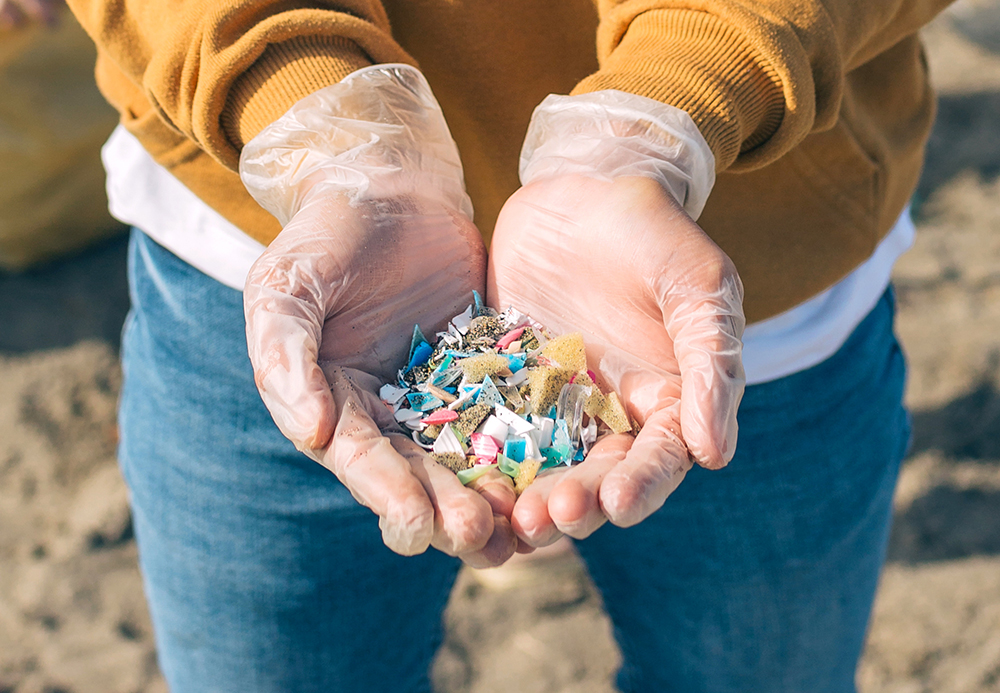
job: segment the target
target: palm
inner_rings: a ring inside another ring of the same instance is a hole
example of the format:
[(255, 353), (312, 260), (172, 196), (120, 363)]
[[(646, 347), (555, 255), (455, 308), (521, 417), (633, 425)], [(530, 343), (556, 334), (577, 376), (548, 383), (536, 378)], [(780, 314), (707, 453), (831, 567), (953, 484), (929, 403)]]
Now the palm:
[[(688, 454), (707, 466), (722, 466), (731, 455), (729, 435), (717, 425), (734, 410), (732, 387), (717, 387), (711, 376), (718, 370), (704, 363), (717, 353), (737, 356), (725, 360), (722, 371), (742, 388), (737, 334), (742, 328), (738, 302), (738, 279), (727, 257), (653, 180), (634, 178), (605, 181), (580, 177), (541, 180), (521, 189), (507, 201), (498, 221), (491, 253), (488, 289), (491, 302), (500, 306), (513, 305), (558, 332), (581, 330), (587, 339), (589, 362), (607, 384), (618, 390), (631, 414), (645, 427), (637, 440), (621, 436), (605, 439), (580, 467), (567, 476), (580, 482), (583, 492), (573, 491), (565, 509), (555, 486), (564, 480), (543, 483), (523, 505), (555, 514), (591, 514), (579, 531), (571, 520), (563, 524), (584, 535), (604, 518), (593, 516), (597, 506), (619, 524), (634, 524), (660, 505), (689, 467)], [(706, 376), (701, 378), (684, 377), (686, 372)]]

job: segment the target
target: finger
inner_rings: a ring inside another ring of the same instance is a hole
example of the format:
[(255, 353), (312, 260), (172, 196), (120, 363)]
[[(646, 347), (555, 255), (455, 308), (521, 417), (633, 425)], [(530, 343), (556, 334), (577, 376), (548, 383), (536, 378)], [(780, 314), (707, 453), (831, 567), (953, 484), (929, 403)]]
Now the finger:
[(403, 555), (412, 555), (424, 552), (433, 538), (435, 526), (435, 510), (421, 482), (413, 472), (410, 462), (399, 453), (382, 433), (360, 403), (354, 385), (343, 372), (333, 372), (330, 391), (339, 414), (333, 438), (321, 458), (322, 463), (333, 471), (355, 498), (378, 515), (384, 543), (392, 550)]
[(516, 492), (511, 478), (495, 469), (491, 469), (482, 476), (470, 483), (467, 488), (477, 492), (489, 502), (494, 513), (510, 518), (517, 499)]
[(434, 526), (430, 544), (447, 555), (458, 556), (480, 550), (487, 544), (494, 530), (493, 511), (488, 501), (475, 491), (465, 487), (453, 472), (439, 464), (411, 439), (402, 434), (391, 434), (389, 438), (393, 446), (410, 464), (414, 475), (420, 482), (434, 510)]
[(734, 456), (738, 431), (737, 410), (744, 391), (745, 379), (741, 356), (742, 346), (741, 339), (745, 322), (742, 310), (742, 291), (737, 275), (722, 278), (717, 289), (709, 293), (679, 292), (670, 299), (670, 306), (665, 310), (667, 331), (673, 340), (682, 382), (680, 426), (687, 449), (693, 459), (704, 468), (717, 469), (725, 466)]
[(254, 377), (262, 398), (280, 430), (301, 450), (324, 448), (330, 441), (336, 423), (334, 405), (325, 376), (317, 361), (322, 326), (325, 318), (325, 310), (319, 297), (306, 286), (306, 281), (278, 258), (264, 254), (251, 269), (244, 292), (248, 353), (254, 369)]
[(601, 439), (588, 454), (585, 460), (565, 473), (549, 494), (548, 512), (556, 526), (561, 532), (575, 539), (586, 538), (606, 522), (607, 518), (599, 503), (599, 490), (606, 475), (625, 459), (634, 439), (627, 435), (612, 435)]
[(494, 515), (494, 530), (486, 545), (478, 551), (461, 555), (461, 559), (468, 565), (478, 569), (494, 567), (501, 565), (509, 559), (515, 552), (518, 546), (518, 540), (508, 519), (501, 515)]
[(692, 465), (678, 431), (676, 405), (657, 412), (649, 417), (622, 461), (607, 473), (600, 485), (599, 500), (602, 509), (610, 521), (617, 526), (626, 527), (639, 523), (662, 506), (668, 496), (677, 488)]
[(511, 516), (511, 523), (518, 538), (530, 547), (538, 548), (552, 544), (562, 536), (548, 512), (548, 501), (550, 493), (566, 471), (560, 470), (553, 470), (537, 477), (522, 493), (518, 498)]

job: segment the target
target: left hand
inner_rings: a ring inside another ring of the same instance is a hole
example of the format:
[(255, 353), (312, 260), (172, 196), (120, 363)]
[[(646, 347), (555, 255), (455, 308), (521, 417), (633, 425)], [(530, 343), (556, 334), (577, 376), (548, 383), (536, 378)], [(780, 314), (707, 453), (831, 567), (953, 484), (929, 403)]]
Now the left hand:
[(564, 533), (576, 538), (585, 538), (608, 519), (619, 527), (637, 524), (661, 506), (685, 476), (693, 461), (713, 470), (725, 466), (733, 456), (737, 435), (736, 412), (744, 387), (740, 339), (745, 323), (742, 308), (742, 286), (732, 262), (655, 179), (630, 176), (609, 180), (579, 175), (560, 175), (528, 183), (507, 200), (497, 222), (491, 249), (487, 290), (490, 304), (502, 308), (512, 305), (557, 333), (582, 330), (588, 345), (588, 360), (600, 379), (618, 391), (631, 415), (643, 426), (636, 438), (628, 434), (604, 436), (579, 465), (540, 476), (518, 499), (511, 521), (520, 538), (533, 546), (548, 545)]

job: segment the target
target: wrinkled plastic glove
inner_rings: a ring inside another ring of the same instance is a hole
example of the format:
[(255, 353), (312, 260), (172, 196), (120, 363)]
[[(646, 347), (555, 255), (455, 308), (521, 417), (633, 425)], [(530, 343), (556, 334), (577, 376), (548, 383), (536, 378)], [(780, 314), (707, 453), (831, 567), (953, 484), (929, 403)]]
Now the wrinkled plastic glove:
[(588, 345), (588, 361), (603, 385), (619, 392), (628, 411), (642, 427), (638, 435), (606, 435), (575, 467), (540, 476), (518, 499), (512, 519), (516, 533), (530, 545), (543, 546), (564, 534), (583, 539), (608, 520), (619, 526), (635, 525), (659, 508), (680, 483), (693, 462), (714, 470), (726, 465), (734, 453), (737, 435), (736, 411), (744, 389), (740, 339), (745, 325), (742, 284), (730, 259), (695, 223), (715, 179), (712, 153), (687, 113), (663, 104), (614, 90), (573, 97), (549, 97), (536, 111), (521, 155), (521, 187), (504, 205), (496, 225), (491, 248), (488, 288), (491, 305), (516, 307), (557, 333), (581, 330)]
[(283, 230), (249, 271), (244, 294), (248, 348), (260, 394), (281, 431), (301, 450), (331, 470), (359, 501), (377, 514), (385, 545), (400, 554), (413, 555), (434, 546), (475, 566), (498, 564), (510, 557), (517, 544), (508, 519), (515, 499), (512, 485), (498, 473), (484, 478), (472, 489), (464, 487), (453, 473), (438, 464), (402, 431), (376, 393), (382, 382), (394, 380), (397, 367), (405, 363), (415, 323), (431, 335), (467, 306), (473, 290), (483, 290), (486, 270), (485, 248), (473, 222), (458, 154), (437, 103), (421, 73), (409, 66), (379, 66), (362, 70), (302, 100), (245, 146), (239, 163), (242, 180), (255, 199), (283, 223)]

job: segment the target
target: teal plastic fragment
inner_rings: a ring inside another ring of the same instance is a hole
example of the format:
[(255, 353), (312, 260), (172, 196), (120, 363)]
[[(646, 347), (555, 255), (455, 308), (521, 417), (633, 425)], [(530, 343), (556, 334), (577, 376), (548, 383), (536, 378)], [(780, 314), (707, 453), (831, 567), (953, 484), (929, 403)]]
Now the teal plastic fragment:
[(428, 360), (433, 352), (433, 348), (425, 342), (424, 342), (417, 345), (414, 349), (406, 369), (406, 373), (418, 366), (424, 365)]
[(539, 450), (545, 459), (545, 465), (551, 466), (555, 466), (566, 463), (567, 456), (564, 451), (558, 450), (552, 447), (544, 447)]
[(480, 392), (476, 398), (476, 404), (486, 404), (492, 406), (503, 406), (504, 402), (504, 398), (500, 393), (493, 381), (491, 377), (488, 375), (482, 380)]
[(527, 357), (527, 354), (523, 353), (517, 353), (515, 354), (500, 354), (508, 361), (510, 372), (516, 372), (524, 368)]
[(423, 412), (435, 409), (444, 406), (444, 402), (430, 393), (425, 393), (420, 392), (416, 393), (410, 393), (406, 395), (408, 401), (411, 409), (415, 411)]
[(408, 356), (408, 361), (412, 362), (417, 348), (421, 344), (428, 344), (428, 341), (420, 329), (419, 324), (415, 324)]
[(503, 455), (508, 458), (519, 463), (524, 460), (526, 445), (525, 439), (507, 439), (504, 444)]

